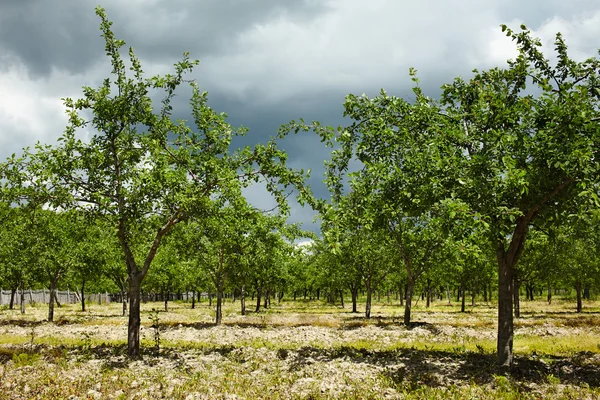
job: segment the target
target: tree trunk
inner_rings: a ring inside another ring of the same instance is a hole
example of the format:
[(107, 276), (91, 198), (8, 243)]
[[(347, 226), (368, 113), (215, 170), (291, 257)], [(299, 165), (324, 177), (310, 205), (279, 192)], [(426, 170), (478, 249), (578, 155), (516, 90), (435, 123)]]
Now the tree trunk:
[(122, 316), (126, 316), (127, 314), (127, 303), (126, 294), (124, 288), (121, 289), (122, 308)]
[(21, 284), (20, 303), (20, 310), (21, 314), (25, 314), (25, 300), (24, 285), (24, 281), (22, 281)]
[(487, 285), (488, 284), (484, 284), (483, 287), (483, 300), (486, 304), (488, 302)]
[(471, 293), (471, 307), (475, 307), (476, 295), (476, 289), (474, 288), (472, 288)]
[(577, 278), (575, 285), (576, 292), (577, 308), (576, 312), (581, 314), (582, 310), (582, 286), (581, 281)]
[(264, 296), (263, 308), (266, 309), (264, 310), (268, 309), (269, 303), (269, 297), (270, 291), (268, 290), (266, 290)]
[(427, 279), (426, 294), (426, 308), (428, 308), (430, 307), (431, 299), (431, 280), (429, 279)]
[(15, 287), (11, 289), (11, 294), (9, 306), (9, 309), (12, 310), (14, 309), (14, 302), (16, 295), (16, 294), (18, 287)]
[(56, 281), (54, 280), (50, 280), (50, 295), (48, 313), (48, 320), (49, 322), (53, 322), (54, 316), (54, 308), (56, 293)]
[(370, 318), (371, 314), (372, 291), (370, 277), (366, 282), (366, 301), (365, 316), (366, 318)]
[(520, 287), (521, 283), (515, 276), (513, 283), (513, 297), (514, 317), (516, 318), (520, 318)]
[(342, 289), (340, 289), (339, 292), (341, 303), (342, 308), (345, 308), (344, 297), (344, 293)]
[(583, 289), (583, 299), (588, 300), (590, 300), (590, 285), (588, 284), (586, 284)]
[(81, 291), (81, 295), (80, 297), (82, 313), (86, 311), (85, 304), (85, 279), (82, 280)]
[(549, 305), (551, 304), (552, 300), (552, 289), (550, 281), (548, 281), (547, 288), (547, 301)]
[(246, 288), (245, 282), (244, 282), (241, 287), (240, 299), (241, 305), (241, 315), (246, 315), (246, 311), (245, 294), (245, 286)]
[(461, 313), (463, 313), (465, 312), (465, 308), (466, 296), (465, 297), (466, 291), (464, 287), (464, 284), (461, 284), (459, 291), (462, 294), (461, 299)]
[(357, 305), (358, 291), (358, 287), (354, 288), (351, 288), (352, 306), (352, 313), (357, 313)]
[(256, 304), (255, 311), (257, 314), (260, 310), (261, 302), (261, 290), (259, 287), (256, 291)]
[(130, 274), (129, 281), (129, 309), (128, 332), (128, 356), (132, 359), (140, 359), (140, 337), (141, 315), (141, 291), (142, 273), (137, 271)]
[(167, 290), (164, 295), (164, 308), (165, 312), (168, 312), (168, 304), (169, 296), (170, 294), (168, 290)]
[(498, 287), (498, 322), (497, 345), (497, 364), (503, 366), (512, 366), (514, 329), (513, 320), (513, 265), (506, 258), (506, 253), (504, 249), (504, 243), (499, 243), (497, 249), (498, 273), (499, 284)]
[(194, 290), (192, 290), (192, 299), (191, 308), (194, 309), (195, 309), (196, 303), (195, 304), (196, 298), (196, 291)]
[(399, 286), (400, 296), (400, 304), (399, 304), (401, 307), (404, 306), (404, 302), (406, 298), (406, 285), (402, 286), (402, 285)]
[(411, 320), (412, 299), (413, 297), (415, 282), (413, 278), (409, 273), (408, 281), (406, 287), (406, 295), (404, 311), (404, 319), (403, 321), (405, 326), (410, 326)]
[(216, 312), (215, 325), (219, 326), (222, 322), (222, 309), (223, 293), (223, 289), (221, 284), (220, 283), (217, 287), (216, 309)]

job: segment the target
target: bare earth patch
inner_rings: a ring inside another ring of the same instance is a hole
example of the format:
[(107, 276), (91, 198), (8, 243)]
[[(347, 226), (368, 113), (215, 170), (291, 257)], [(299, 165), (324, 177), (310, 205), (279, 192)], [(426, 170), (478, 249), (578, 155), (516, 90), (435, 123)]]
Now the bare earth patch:
[(205, 303), (192, 311), (187, 303), (172, 304), (169, 312), (160, 312), (160, 347), (157, 351), (147, 312), (160, 304), (145, 304), (142, 334), (145, 355), (141, 361), (129, 361), (125, 356), (126, 318), (119, 315), (119, 305), (94, 306), (86, 313), (79, 312), (75, 306), (61, 307), (55, 323), (43, 322), (45, 307), (29, 308), (24, 316), (14, 311), (0, 310), (0, 392), (6, 399), (87, 398), (132, 399), (172, 398), (180, 399), (247, 398), (295, 399), (301, 398), (600, 398), (600, 315), (594, 308), (578, 316), (565, 309), (569, 304), (546, 305), (534, 302), (524, 306), (524, 317), (517, 320), (515, 346), (517, 356), (514, 367), (507, 371), (495, 367), (495, 310), (486, 306), (475, 307), (467, 313), (457, 313), (454, 307), (438, 304), (433, 309), (416, 308), (414, 325), (407, 327), (400, 324), (401, 308), (382, 304), (375, 308), (375, 316), (369, 320), (340, 308), (319, 303), (285, 302), (264, 313), (239, 316), (236, 304), (226, 303), (224, 326), (213, 326), (211, 310)]

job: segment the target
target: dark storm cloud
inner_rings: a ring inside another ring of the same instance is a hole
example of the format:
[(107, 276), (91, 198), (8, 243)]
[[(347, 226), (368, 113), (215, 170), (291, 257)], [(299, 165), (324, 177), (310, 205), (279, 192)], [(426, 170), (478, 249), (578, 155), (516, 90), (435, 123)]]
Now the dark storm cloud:
[[(534, 0), (527, 2), (516, 0), (474, 0), (402, 2), (395, 0), (132, 0), (102, 0), (117, 37), (133, 47), (149, 74), (173, 72), (170, 65), (179, 60), (184, 50), (202, 61), (191, 76), (209, 95), (209, 103), (216, 111), (228, 113), (230, 124), (249, 127), (248, 135), (235, 141), (235, 146), (263, 143), (276, 134), (279, 126), (293, 119), (315, 120), (334, 126), (348, 124), (342, 116), (344, 97), (347, 93), (376, 95), (382, 87), (390, 94), (410, 100), (413, 96), (408, 68), (417, 68), (425, 94), (438, 97), (441, 85), (460, 75), (467, 78), (473, 70), (505, 65), (506, 59), (515, 56), (515, 45), (501, 34), (498, 24), (505, 23), (516, 29), (524, 22), (549, 45), (544, 51), (550, 53), (552, 40), (557, 30), (563, 32), (571, 49), (579, 58), (592, 56), (600, 45), (600, 3), (596, 0)], [(96, 86), (110, 73), (94, 10), (95, 2), (79, 0), (0, 0), (0, 114), (0, 159), (6, 157), (8, 151), (32, 144), (37, 139), (51, 144), (60, 133), (65, 122), (58, 98), (66, 96), (79, 96), (81, 84)], [(323, 181), (323, 162), (331, 153), (313, 133), (300, 133), (280, 142), (289, 155), (288, 164), (295, 168), (312, 169), (310, 183), (317, 197), (329, 197)], [(291, 221), (303, 221), (313, 230), (318, 226), (311, 223), (313, 212), (294, 203)], [(188, 93), (184, 89), (175, 100), (176, 118), (189, 119)], [(247, 192), (255, 205), (267, 209), (272, 202), (262, 188), (252, 188)]]
[[(325, 9), (322, 2), (266, 0), (251, 1), (235, 0), (208, 0), (134, 1), (108, 0), (103, 4), (117, 36), (136, 48), (138, 56), (151, 61), (179, 58), (183, 51), (190, 51), (195, 58), (235, 51), (232, 44), (239, 34), (250, 27), (281, 17), (299, 21), (309, 19)], [(46, 0), (2, 0), (0, 4), (0, 50), (20, 58), (33, 75), (48, 75), (54, 67), (76, 73), (83, 72), (105, 54), (99, 28), (99, 21), (94, 12), (95, 4), (89, 1), (73, 0), (54, 1)]]
[(94, 14), (92, 3), (87, 1), (3, 0), (0, 4), (0, 49), (4, 53), (11, 54), (21, 59), (31, 73), (35, 75), (48, 75), (54, 67), (78, 73), (82, 72), (92, 64), (102, 52), (103, 48), (98, 29), (98, 21)]

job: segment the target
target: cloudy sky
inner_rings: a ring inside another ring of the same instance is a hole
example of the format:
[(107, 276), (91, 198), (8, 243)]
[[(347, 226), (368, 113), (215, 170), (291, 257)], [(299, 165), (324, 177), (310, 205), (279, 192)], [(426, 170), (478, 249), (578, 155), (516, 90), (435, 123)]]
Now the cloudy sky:
[[(513, 43), (501, 34), (499, 25), (505, 23), (516, 29), (524, 22), (550, 48), (555, 32), (563, 33), (574, 57), (583, 59), (595, 55), (600, 47), (600, 0), (423, 0), (419, 1), (373, 0), (104, 0), (101, 4), (106, 10), (117, 36), (133, 47), (148, 73), (163, 73), (187, 51), (202, 62), (193, 75), (203, 89), (208, 90), (211, 107), (227, 113), (232, 124), (248, 126), (250, 131), (243, 144), (263, 142), (276, 133), (279, 126), (293, 119), (318, 120), (327, 125), (340, 125), (344, 95), (350, 93), (375, 95), (381, 87), (394, 95), (410, 97), (409, 66), (418, 69), (423, 88), (434, 97), (440, 86), (457, 75), (468, 76), (472, 70), (502, 65), (515, 54)], [(0, 0), (0, 160), (37, 141), (53, 143), (63, 131), (66, 121), (60, 97), (79, 97), (81, 85), (98, 85), (110, 72), (94, 10), (98, 3), (86, 0)], [(318, 195), (326, 196), (322, 183), (323, 161), (330, 155), (317, 138), (310, 135), (300, 135), (283, 140), (282, 146), (288, 150), (292, 166), (312, 170), (311, 186)], [(313, 211), (294, 205), (290, 219), (294, 222), (303, 221), (307, 228), (318, 229), (312, 222)], [(256, 205), (269, 209), (272, 203), (259, 188), (252, 188), (247, 194)]]

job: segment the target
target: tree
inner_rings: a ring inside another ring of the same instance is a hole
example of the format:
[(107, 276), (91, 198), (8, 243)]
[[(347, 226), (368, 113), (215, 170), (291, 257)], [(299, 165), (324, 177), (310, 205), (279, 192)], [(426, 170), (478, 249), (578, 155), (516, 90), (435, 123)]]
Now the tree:
[[(105, 49), (111, 61), (113, 79), (106, 79), (99, 88), (84, 87), (84, 98), (77, 100), (63, 99), (69, 115), (69, 125), (57, 146), (38, 145), (35, 153), (26, 153), (24, 163), (39, 182), (48, 188), (60, 190), (61, 204), (69, 208), (77, 208), (106, 217), (115, 228), (127, 269), (129, 290), (128, 355), (132, 358), (140, 357), (140, 289), (164, 237), (179, 223), (192, 215), (201, 215), (206, 204), (214, 199), (240, 192), (241, 187), (264, 177), (267, 187), (275, 196), (284, 212), (288, 210), (282, 189), (290, 184), (302, 189), (305, 172), (289, 170), (285, 164), (286, 154), (278, 149), (273, 139), (267, 144), (232, 152), (229, 148), (232, 136), (245, 133), (244, 129), (236, 130), (226, 123), (224, 114), (218, 114), (207, 105), (207, 94), (200, 91), (196, 83), (191, 82), (191, 115), (197, 129), (192, 129), (183, 121), (172, 121), (172, 100), (178, 87), (185, 82), (184, 75), (190, 72), (197, 63), (184, 54), (183, 60), (175, 64), (175, 72), (169, 75), (145, 78), (139, 59), (129, 50), (130, 77), (120, 51), (126, 42), (115, 38), (104, 10), (100, 7), (95, 10), (101, 21), (100, 27), (106, 44)], [(89, 141), (80, 140), (76, 134), (82, 127), (91, 130), (92, 136)], [(155, 112), (152, 98), (161, 91), (165, 93), (159, 110)], [(301, 190), (302, 199), (309, 198), (307, 191)], [(145, 249), (135, 255), (134, 246)], [(60, 196), (54, 195), (48, 199), (57, 202)], [(91, 114), (91, 120), (84, 119)]]
[[(461, 212), (452, 211), (454, 217), (485, 226), (494, 249), (498, 271), (499, 294), (498, 311), (497, 362), (505, 367), (511, 365), (513, 356), (513, 279), (515, 267), (522, 253), (529, 226), (534, 222), (542, 223), (547, 216), (574, 207), (575, 201), (589, 201), (598, 205), (597, 187), (600, 174), (600, 71), (600, 60), (592, 58), (580, 63), (570, 59), (562, 35), (556, 35), (557, 64), (553, 65), (540, 51), (541, 43), (523, 26), (521, 32), (514, 32), (503, 25), (502, 30), (516, 42), (519, 53), (517, 58), (508, 62), (508, 67), (474, 72), (470, 81), (458, 77), (450, 84), (445, 85), (439, 102), (425, 95), (419, 86), (414, 70), (410, 72), (417, 85), (414, 90), (416, 98), (410, 102), (382, 93), (376, 98), (347, 96), (345, 114), (356, 120), (349, 128), (336, 131), (318, 124), (308, 125), (292, 122), (286, 129), (295, 131), (314, 129), (327, 141), (336, 136), (341, 148), (335, 152), (330, 166), (332, 170), (345, 172), (353, 155), (373, 175), (393, 173), (408, 179), (401, 181), (404, 195), (414, 197), (419, 204), (458, 200), (468, 206)], [(341, 178), (330, 181), (337, 190), (344, 186)]]

